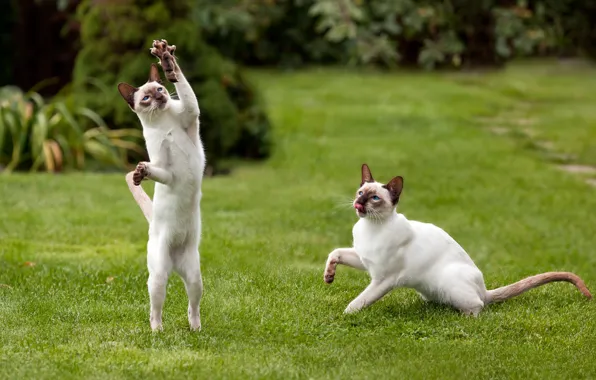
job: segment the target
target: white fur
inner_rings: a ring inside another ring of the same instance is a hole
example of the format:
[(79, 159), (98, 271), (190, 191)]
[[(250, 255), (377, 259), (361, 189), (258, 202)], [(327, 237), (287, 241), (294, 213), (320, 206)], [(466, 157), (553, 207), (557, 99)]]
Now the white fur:
[(514, 297), (532, 288), (554, 281), (564, 281), (573, 283), (584, 296), (591, 300), (591, 294), (582, 279), (570, 272), (547, 272), (525, 278), (515, 283), (488, 291), (484, 282), (483, 275), (462, 247), (444, 230), (432, 224), (409, 220), (395, 210), (403, 184), (402, 177), (396, 177), (386, 185), (374, 181), (366, 163), (363, 167), (362, 183), (353, 204), (360, 219), (353, 227), (353, 247), (336, 249), (328, 257), (325, 272), (325, 282), (333, 282), (337, 265), (342, 264), (367, 271), (372, 279), (370, 285), (346, 307), (345, 313), (353, 313), (374, 303), (394, 288), (402, 287), (415, 289), (423, 299), (449, 305), (468, 315), (477, 316), (485, 305)]
[(354, 244), (352, 248), (339, 248), (330, 253), (325, 268), (325, 283), (333, 282), (337, 265), (342, 264), (369, 272), (371, 279), (370, 285), (347, 306), (345, 313), (352, 313), (371, 305), (393, 289), (401, 287), (415, 289), (423, 299), (449, 305), (465, 314), (477, 316), (486, 304), (507, 300), (531, 289), (555, 281), (571, 282), (586, 298), (591, 299), (592, 295), (581, 278), (572, 272), (547, 272), (525, 278), (515, 283), (487, 291), (482, 274), (463, 248), (444, 230), (432, 224), (408, 220), (405, 216), (394, 211), (403, 187), (403, 178), (398, 176), (385, 185), (375, 182), (368, 167), (365, 163), (362, 167), (362, 181), (353, 204), (359, 219), (352, 230)]
[(353, 312), (371, 304), (396, 287), (413, 288), (426, 300), (449, 304), (467, 314), (477, 315), (483, 307), (486, 291), (482, 274), (461, 246), (442, 229), (432, 224), (408, 220), (404, 215), (394, 212), (383, 221), (361, 218), (353, 228), (354, 249), (370, 276), (372, 281), (368, 288), (347, 307), (346, 312)]
[[(336, 264), (343, 264), (369, 272), (372, 281), (367, 288), (347, 306), (345, 313), (352, 313), (371, 305), (394, 288), (403, 287), (415, 289), (423, 299), (451, 305), (467, 314), (476, 315), (484, 308), (487, 292), (481, 272), (461, 246), (446, 232), (433, 224), (411, 221), (395, 211), (395, 200), (385, 185), (373, 181), (367, 166), (363, 170), (363, 183), (354, 202), (355, 208), (360, 199), (364, 199), (365, 211), (357, 208), (357, 214), (360, 218), (353, 228), (353, 247), (336, 249), (328, 257), (325, 274), (325, 282), (333, 282)], [(400, 181), (394, 182), (397, 198), (401, 190), (401, 176)], [(373, 194), (378, 196), (372, 199)]]
[[(194, 330), (200, 330), (200, 304), (203, 288), (198, 247), (200, 243), (201, 233), (201, 217), (200, 213), (201, 187), (205, 163), (205, 154), (199, 134), (199, 106), (195, 94), (180, 69), (176, 66), (176, 74), (178, 81), (175, 86), (180, 99), (169, 99), (164, 108), (145, 112), (138, 108), (136, 112), (142, 124), (150, 162), (138, 164), (147, 172), (147, 177), (155, 182), (152, 211), (150, 202), (140, 187), (136, 188), (132, 183), (132, 173), (127, 174), (127, 181), (135, 198), (149, 221), (149, 238), (147, 246), (148, 284), (151, 305), (150, 324), (153, 330), (162, 329), (162, 310), (165, 299), (167, 280), (173, 269), (183, 278), (189, 300), (188, 313), (190, 328)], [(140, 88), (135, 95), (135, 105), (142, 96), (144, 87), (157, 86), (158, 82), (149, 82)]]

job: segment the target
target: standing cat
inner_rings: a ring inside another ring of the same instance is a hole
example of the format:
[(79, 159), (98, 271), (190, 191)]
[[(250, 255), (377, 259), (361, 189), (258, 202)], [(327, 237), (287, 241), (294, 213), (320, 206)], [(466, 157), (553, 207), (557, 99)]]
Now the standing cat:
[[(149, 237), (147, 247), (147, 261), (149, 276), (147, 284), (150, 297), (150, 325), (153, 331), (162, 329), (162, 313), (168, 278), (173, 269), (183, 278), (189, 301), (188, 318), (191, 330), (201, 330), (200, 305), (203, 289), (198, 248), (201, 235), (201, 218), (200, 213), (201, 187), (205, 162), (205, 155), (199, 133), (199, 106), (195, 94), (179, 68), (173, 55), (176, 46), (168, 46), (167, 41), (153, 41), (151, 53), (159, 59), (169, 81), (174, 82), (180, 100), (171, 99), (166, 89), (162, 84), (157, 66), (152, 64), (148, 82), (137, 88), (125, 83), (118, 84), (118, 90), (141, 122), (150, 162), (139, 162), (135, 171), (126, 174), (126, 180), (134, 198), (141, 208), (149, 223)], [(147, 178), (155, 181), (153, 204), (140, 185), (141, 181)]]
[(482, 273), (461, 246), (442, 229), (432, 224), (409, 220), (395, 211), (403, 186), (403, 178), (398, 176), (385, 185), (374, 180), (368, 167), (365, 163), (362, 167), (362, 180), (353, 204), (359, 219), (353, 228), (353, 248), (338, 248), (329, 254), (324, 275), (325, 282), (333, 283), (337, 264), (342, 264), (369, 272), (372, 281), (367, 288), (347, 306), (345, 313), (354, 313), (374, 303), (394, 288), (403, 287), (415, 289), (423, 299), (450, 305), (465, 314), (476, 316), (488, 304), (509, 299), (535, 287), (554, 281), (565, 281), (573, 283), (587, 298), (592, 297), (584, 283), (577, 275), (567, 272), (548, 272), (529, 277), (510, 285), (491, 290), (486, 289)]

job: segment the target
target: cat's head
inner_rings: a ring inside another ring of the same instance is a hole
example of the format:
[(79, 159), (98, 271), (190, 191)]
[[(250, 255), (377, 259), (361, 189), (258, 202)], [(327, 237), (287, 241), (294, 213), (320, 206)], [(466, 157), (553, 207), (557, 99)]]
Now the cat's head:
[(361, 182), (360, 186), (356, 193), (353, 205), (356, 210), (357, 215), (361, 218), (368, 218), (378, 220), (385, 218), (392, 214), (398, 202), (403, 188), (403, 178), (400, 176), (395, 177), (385, 185), (374, 180), (368, 166), (363, 163)]
[(138, 88), (126, 83), (118, 83), (118, 89), (121, 95), (133, 111), (140, 115), (153, 113), (155, 111), (162, 111), (168, 109), (170, 97), (168, 91), (162, 83), (157, 65), (152, 63), (150, 70), (150, 75), (148, 80), (145, 84)]

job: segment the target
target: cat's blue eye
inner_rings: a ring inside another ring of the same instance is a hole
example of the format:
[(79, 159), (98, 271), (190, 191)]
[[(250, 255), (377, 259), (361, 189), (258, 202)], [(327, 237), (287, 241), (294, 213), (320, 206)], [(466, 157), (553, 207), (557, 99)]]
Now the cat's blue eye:
[(162, 89), (161, 87), (157, 89), (159, 92), (162, 92), (163, 88)]
[(145, 96), (142, 100), (145, 101), (149, 99), (149, 96)]
[(363, 195), (363, 191), (359, 191), (358, 193), (359, 195)]
[(372, 197), (372, 199), (376, 201), (380, 200), (380, 198), (379, 197), (375, 195), (375, 196)]

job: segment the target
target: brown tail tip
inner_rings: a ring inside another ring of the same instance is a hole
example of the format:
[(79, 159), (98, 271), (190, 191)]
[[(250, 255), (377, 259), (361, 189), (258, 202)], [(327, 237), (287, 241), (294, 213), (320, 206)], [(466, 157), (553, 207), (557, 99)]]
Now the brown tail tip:
[(585, 285), (583, 287), (579, 288), (580, 292), (589, 300), (591, 300), (593, 298), (590, 292)]

